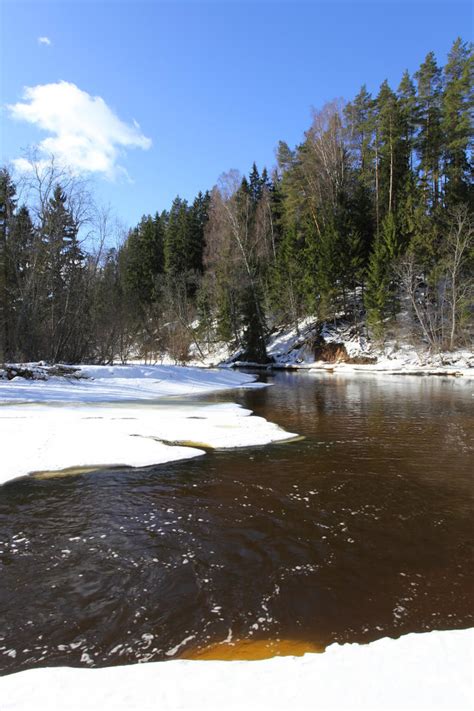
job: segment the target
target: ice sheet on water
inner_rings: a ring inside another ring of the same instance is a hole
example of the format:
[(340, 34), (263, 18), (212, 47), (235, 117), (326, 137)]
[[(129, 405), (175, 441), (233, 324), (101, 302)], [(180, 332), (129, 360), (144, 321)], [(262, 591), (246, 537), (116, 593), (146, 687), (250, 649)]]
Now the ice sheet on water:
[(185, 401), (163, 400), (168, 395), (204, 393), (252, 384), (255, 376), (229, 371), (213, 371), (173, 366), (127, 366), (105, 367), (93, 366), (84, 370), (94, 379), (72, 383), (59, 379), (54, 382), (26, 381), (18, 385), (7, 382), (0, 383), (0, 435), (2, 442), (2, 469), (0, 473), (0, 483), (36, 471), (48, 472), (76, 468), (95, 469), (110, 465), (143, 467), (166, 462), (204, 455), (202, 447), (221, 448), (262, 445), (287, 439), (291, 434), (259, 417), (254, 417), (249, 410), (232, 403), (208, 404), (190, 399)]

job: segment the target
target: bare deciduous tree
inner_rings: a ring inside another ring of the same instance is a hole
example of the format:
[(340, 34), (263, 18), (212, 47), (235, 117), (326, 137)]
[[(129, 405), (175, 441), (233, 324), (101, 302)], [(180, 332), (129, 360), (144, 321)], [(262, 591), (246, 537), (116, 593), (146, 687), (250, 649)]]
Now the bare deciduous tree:
[(472, 271), (474, 236), (474, 223), (473, 218), (466, 205), (459, 205), (451, 210), (443, 246), (443, 254), (435, 271), (431, 274), (426, 274), (421, 264), (417, 263), (414, 252), (410, 250), (396, 263), (394, 268), (403, 289), (409, 299), (414, 315), (423, 335), (432, 350), (438, 351), (445, 347), (452, 350), (466, 335), (464, 326), (469, 322), (473, 307), (473, 282)]
[(452, 209), (446, 244), (446, 254), (444, 262), (447, 282), (447, 299), (450, 315), (449, 348), (454, 349), (457, 333), (466, 311), (472, 310), (473, 282), (472, 270), (468, 268), (470, 261), (472, 267), (474, 240), (474, 220), (466, 205), (459, 205)]

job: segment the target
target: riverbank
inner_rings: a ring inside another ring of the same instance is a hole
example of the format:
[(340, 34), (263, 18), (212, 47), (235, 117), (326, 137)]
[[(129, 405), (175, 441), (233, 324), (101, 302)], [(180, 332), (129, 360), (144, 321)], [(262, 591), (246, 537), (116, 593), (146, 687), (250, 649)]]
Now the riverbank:
[(474, 629), (406, 635), (397, 640), (385, 638), (367, 645), (348, 644), (344, 645), (333, 644), (322, 654), (307, 654), (302, 657), (280, 657), (254, 662), (187, 661), (182, 660), (97, 669), (48, 668), (25, 671), (0, 679), (2, 711), (30, 711), (33, 704), (37, 709), (60, 708), (64, 711), (118, 711), (184, 710), (191, 711), (253, 708), (258, 710), (291, 709), (399, 710), (407, 711), (438, 710), (462, 711), (472, 708), (473, 695), (472, 676)]
[(474, 378), (474, 367), (456, 367), (444, 365), (436, 366), (429, 364), (418, 364), (397, 359), (396, 361), (390, 360), (383, 360), (375, 364), (330, 363), (322, 361), (316, 361), (305, 363), (275, 363), (265, 365), (242, 361), (235, 361), (231, 367), (236, 369), (243, 368), (249, 368), (261, 370), (280, 370), (335, 373), (348, 374), (360, 373), (394, 375), (458, 377)]
[(193, 350), (191, 363), (198, 365), (227, 367), (231, 368), (250, 367), (273, 370), (302, 370), (345, 373), (379, 373), (399, 375), (432, 375), (474, 378), (474, 352), (468, 348), (433, 353), (423, 343), (415, 347), (406, 339), (401, 341), (394, 337), (387, 337), (384, 342), (371, 341), (363, 324), (357, 326), (342, 319), (335, 322), (318, 322), (311, 318), (299, 320), (297, 325), (276, 329), (268, 337), (266, 347), (269, 361), (266, 365), (251, 363), (244, 360), (241, 351), (233, 351), (224, 344), (215, 344), (208, 348), (202, 345), (201, 350), (205, 355), (199, 355)]
[(91, 366), (79, 368), (74, 378), (55, 376), (39, 380), (20, 377), (0, 380), (0, 438), (2, 442), (2, 463), (0, 483), (34, 472), (51, 472), (69, 469), (96, 469), (107, 466), (143, 467), (203, 455), (206, 449), (244, 447), (284, 440), (294, 436), (262, 418), (253, 416), (251, 411), (232, 403), (210, 405), (199, 400), (199, 396), (239, 388), (257, 388), (266, 386), (255, 382), (255, 376), (228, 371), (171, 366)]

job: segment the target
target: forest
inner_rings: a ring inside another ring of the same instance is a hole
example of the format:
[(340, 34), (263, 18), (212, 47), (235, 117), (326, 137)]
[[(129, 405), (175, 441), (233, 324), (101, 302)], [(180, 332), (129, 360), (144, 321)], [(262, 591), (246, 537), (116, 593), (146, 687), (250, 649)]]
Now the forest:
[(88, 182), (55, 163), (54, 156), (46, 167), (32, 156), (28, 173), (16, 175), (6, 166), (0, 170), (0, 363), (39, 360), (70, 363), (159, 358), (164, 352), (177, 362), (186, 362), (191, 349), (198, 354), (220, 342), (240, 350), (243, 360), (266, 363), (266, 340), (273, 329), (311, 317), (321, 322), (344, 319), (379, 343), (394, 329), (401, 309), (408, 314), (410, 327), (402, 336), (435, 352), (468, 345), (472, 336), (474, 247), (472, 118), (473, 102), (473, 45), (456, 38), (443, 67), (431, 51), (412, 77), (405, 71), (396, 90), (384, 81), (375, 96), (364, 85), (351, 101), (334, 100), (315, 111), (301, 143), (293, 148), (281, 140), (276, 150), (276, 167), (259, 170), (254, 163), (246, 177), (233, 170), (222, 175), (214, 188), (199, 193), (192, 202), (176, 197), (169, 209), (144, 215), (138, 224), (121, 236), (108, 210), (97, 206)]

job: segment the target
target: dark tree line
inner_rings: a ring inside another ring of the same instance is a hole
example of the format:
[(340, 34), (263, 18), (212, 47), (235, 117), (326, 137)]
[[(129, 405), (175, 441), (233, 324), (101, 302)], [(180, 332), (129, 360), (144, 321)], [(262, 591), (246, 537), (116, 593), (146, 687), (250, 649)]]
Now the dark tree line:
[(0, 253), (1, 265), (0, 288), (0, 360), (5, 361), (17, 356), (24, 360), (44, 358), (54, 362), (58, 360), (77, 361), (87, 357), (87, 343), (89, 324), (88, 274), (91, 258), (84, 253), (78, 239), (79, 221), (67, 203), (67, 196), (59, 184), (55, 186), (41, 207), (39, 222), (35, 225), (28, 209), (24, 204), (17, 208), (16, 189), (8, 172), (4, 168), (0, 172)]
[(469, 341), (472, 318), (473, 222), (473, 47), (457, 39), (443, 68), (431, 52), (412, 78), (406, 71), (395, 90), (385, 80), (374, 97), (364, 85), (352, 102), (333, 101), (315, 113), (302, 142), (293, 149), (281, 141), (277, 150), (277, 166), (271, 175), (253, 166), (247, 178), (234, 171), (224, 175), (210, 193), (199, 194), (191, 204), (177, 197), (168, 211), (145, 216), (117, 248), (87, 253), (77, 237), (85, 225), (83, 206), (71, 186), (49, 180), (48, 189), (36, 190), (40, 197), (35, 210), (17, 202), (15, 187), (7, 170), (0, 173), (0, 359), (96, 360), (105, 361), (137, 355), (153, 357), (164, 352), (184, 361), (191, 347), (196, 353), (215, 340), (234, 344), (250, 360), (266, 361), (265, 339), (274, 325), (295, 324), (305, 315), (324, 320), (344, 318), (382, 339), (402, 309), (407, 313), (413, 339), (420, 338), (432, 349), (451, 348)]

